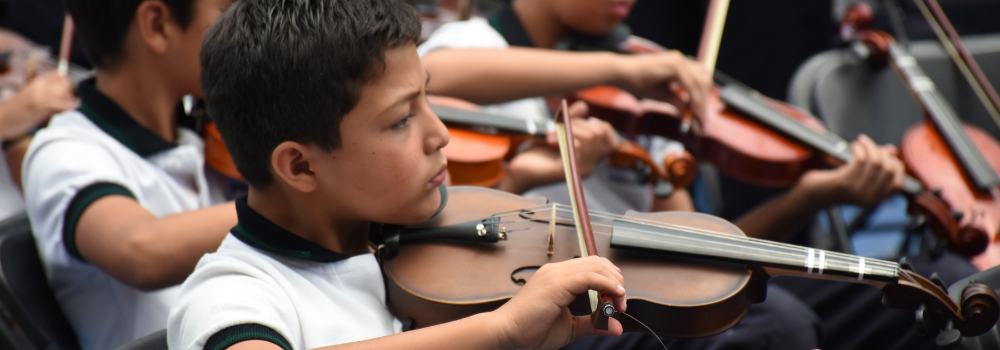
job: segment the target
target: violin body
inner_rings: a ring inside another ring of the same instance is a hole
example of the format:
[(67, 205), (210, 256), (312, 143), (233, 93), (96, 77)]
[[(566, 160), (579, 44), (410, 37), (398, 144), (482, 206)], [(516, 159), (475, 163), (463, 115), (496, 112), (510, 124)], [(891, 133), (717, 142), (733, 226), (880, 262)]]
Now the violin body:
[[(513, 296), (536, 269), (547, 263), (557, 262), (579, 257), (580, 246), (571, 220), (555, 225), (553, 255), (547, 255), (548, 220), (504, 224), (509, 238), (496, 244), (473, 246), (445, 243), (408, 245), (401, 248), (398, 256), (383, 263), (387, 286), (387, 297), (391, 309), (400, 319), (413, 318), (417, 327), (426, 327), (496, 309)], [(600, 255), (609, 259), (620, 268), (628, 286), (628, 313), (641, 320), (659, 335), (674, 337), (704, 337), (722, 332), (738, 322), (746, 312), (758, 290), (750, 287), (753, 273), (745, 265), (720, 263), (707, 264), (680, 257), (661, 257), (657, 255), (610, 249), (610, 231), (595, 228), (594, 236)], [(433, 226), (446, 226), (486, 217), (497, 213), (542, 207), (547, 200), (526, 198), (497, 191), (451, 188), (445, 210), (434, 219)], [(669, 212), (654, 214), (642, 214), (630, 212), (627, 216), (651, 220), (694, 225), (742, 236), (741, 231), (729, 222), (703, 214), (687, 212)], [(626, 318), (619, 318), (626, 331), (642, 331), (641, 326)], [(585, 304), (581, 303), (574, 314), (589, 314)]]
[[(950, 324), (965, 335), (981, 334), (995, 325), (1000, 308), (995, 292), (983, 285), (969, 286), (957, 302), (933, 282), (902, 269), (898, 264), (745, 237), (736, 226), (719, 218), (691, 212), (669, 212), (645, 214), (630, 212), (624, 216), (590, 212), (594, 242), (600, 256), (610, 259), (622, 271), (628, 290), (628, 314), (640, 320), (658, 335), (673, 337), (704, 337), (719, 333), (737, 323), (746, 313), (750, 304), (766, 299), (766, 283), (771, 276), (790, 275), (872, 284), (884, 291), (884, 305), (920, 311), (928, 328), (945, 329)], [(415, 327), (426, 327), (493, 310), (514, 296), (537, 269), (546, 264), (580, 257), (581, 251), (572, 212), (566, 207), (547, 205), (545, 199), (531, 199), (486, 188), (452, 187), (445, 208), (428, 222), (388, 234), (383, 228), (379, 256), (386, 284), (388, 306), (399, 319), (413, 319)], [(577, 316), (591, 313), (585, 294), (568, 308)], [(629, 318), (616, 316), (626, 331), (646, 331)]]
[[(997, 231), (1000, 227), (1000, 194), (995, 191), (986, 192), (973, 188), (966, 179), (961, 166), (955, 158), (946, 142), (929, 121), (911, 126), (904, 135), (900, 148), (900, 152), (909, 172), (933, 189), (939, 189), (941, 197), (958, 217), (959, 239), (969, 241), (983, 237), (990, 237), (992, 241), (996, 240)], [(1000, 144), (985, 132), (973, 126), (965, 124), (964, 131), (994, 171), (1000, 172)], [(991, 251), (999, 249), (995, 243), (987, 245), (987, 252), (973, 258), (974, 264), (981, 267), (1000, 265), (1000, 254)]]

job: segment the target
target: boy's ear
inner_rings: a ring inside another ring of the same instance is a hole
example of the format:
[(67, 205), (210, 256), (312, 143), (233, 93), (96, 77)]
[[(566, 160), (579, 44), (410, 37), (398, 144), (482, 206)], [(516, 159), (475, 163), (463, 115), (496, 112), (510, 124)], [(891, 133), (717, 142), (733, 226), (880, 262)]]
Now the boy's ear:
[(279, 180), (300, 191), (306, 193), (314, 191), (317, 187), (318, 182), (314, 171), (308, 157), (309, 151), (308, 147), (299, 143), (290, 141), (285, 141), (278, 145), (271, 154), (271, 164), (272, 170)]
[(168, 27), (173, 19), (169, 7), (161, 1), (152, 0), (154, 1), (141, 1), (136, 11), (135, 18), (135, 22), (137, 33), (142, 43), (152, 51), (158, 53), (162, 53), (166, 51), (169, 45), (168, 38)]

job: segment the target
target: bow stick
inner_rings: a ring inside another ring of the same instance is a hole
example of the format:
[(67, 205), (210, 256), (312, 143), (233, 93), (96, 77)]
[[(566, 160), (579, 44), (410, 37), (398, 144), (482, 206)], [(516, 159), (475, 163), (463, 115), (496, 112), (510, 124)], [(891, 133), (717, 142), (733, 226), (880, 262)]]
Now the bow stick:
[(63, 30), (57, 67), (57, 71), (59, 75), (66, 76), (69, 70), (69, 58), (74, 28), (74, 23), (71, 16), (68, 13), (65, 17)]
[[(569, 143), (572, 138), (571, 123), (569, 119), (567, 101), (563, 99), (555, 118), (560, 151), (571, 201), (581, 252), (581, 257), (594, 256), (598, 255), (592, 229), (589, 213), (587, 209), (582, 185), (577, 166), (574, 148)], [(608, 295), (591, 290), (588, 292), (591, 306), (591, 321), (596, 329), (607, 330), (609, 317), (614, 315), (615, 311), (612, 300)]]
[(958, 34), (936, 0), (913, 0), (937, 36), (942, 45), (948, 53), (996, 123), (1000, 127), (1000, 97), (986, 78), (978, 64), (962, 43)]

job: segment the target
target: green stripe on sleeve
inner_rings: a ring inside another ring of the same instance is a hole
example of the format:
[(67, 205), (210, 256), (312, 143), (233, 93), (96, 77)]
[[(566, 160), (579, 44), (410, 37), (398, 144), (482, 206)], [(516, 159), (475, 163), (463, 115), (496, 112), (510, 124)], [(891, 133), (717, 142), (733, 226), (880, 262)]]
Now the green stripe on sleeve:
[(202, 350), (224, 350), (234, 345), (244, 341), (253, 340), (261, 340), (273, 343), (285, 350), (292, 350), (292, 348), (284, 337), (276, 331), (266, 326), (258, 324), (240, 324), (225, 328), (211, 336), (206, 342)]
[(123, 195), (135, 199), (135, 195), (126, 188), (118, 184), (112, 183), (101, 182), (89, 185), (81, 190), (75, 195), (66, 209), (62, 234), (64, 247), (70, 255), (84, 262), (87, 262), (79, 253), (75, 240), (75, 233), (78, 222), (85, 209), (95, 201), (103, 197), (111, 195)]

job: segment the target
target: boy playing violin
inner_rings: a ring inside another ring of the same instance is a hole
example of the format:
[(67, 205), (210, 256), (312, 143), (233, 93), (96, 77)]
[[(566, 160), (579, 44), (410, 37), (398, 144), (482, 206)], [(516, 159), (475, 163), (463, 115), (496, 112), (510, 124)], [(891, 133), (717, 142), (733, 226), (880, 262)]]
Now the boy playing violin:
[(236, 201), (238, 222), (216, 252), (205, 256), (182, 288), (181, 299), (172, 311), (167, 332), (171, 349), (311, 349), (324, 347), (438, 349), (556, 348), (584, 335), (618, 335), (623, 329), (613, 320), (610, 331), (595, 331), (588, 318), (572, 317), (566, 305), (589, 288), (611, 294), (617, 307), (625, 309), (623, 281), (619, 270), (604, 258), (586, 258), (543, 266), (511, 300), (495, 311), (436, 326), (401, 333), (401, 323), (386, 308), (384, 281), (368, 240), (369, 223), (413, 224), (428, 220), (444, 203), (439, 190), (445, 178), (446, 160), (441, 150), (449, 141), (447, 130), (431, 111), (426, 100), (427, 75), (415, 50), (421, 24), (412, 8), (398, 0), (348, 1), (322, 0), (304, 1), (243, 0), (235, 2), (208, 32), (202, 51), (203, 82), (207, 106), (249, 187), (248, 195)]
[(83, 349), (111, 349), (165, 327), (169, 311), (179, 292), (177, 285), (190, 274), (201, 255), (216, 249), (228, 229), (237, 222), (233, 203), (223, 203), (224, 178), (205, 170), (204, 144), (200, 136), (188, 128), (188, 118), (181, 107), (182, 95), (200, 94), (198, 55), (204, 31), (232, 0), (178, 0), (106, 1), (66, 0), (66, 4), (75, 21), (77, 35), (97, 69), (96, 76), (79, 84), (80, 108), (54, 116), (48, 126), (37, 133), (24, 160), (25, 199), (39, 253), (55, 296), (77, 335)]

